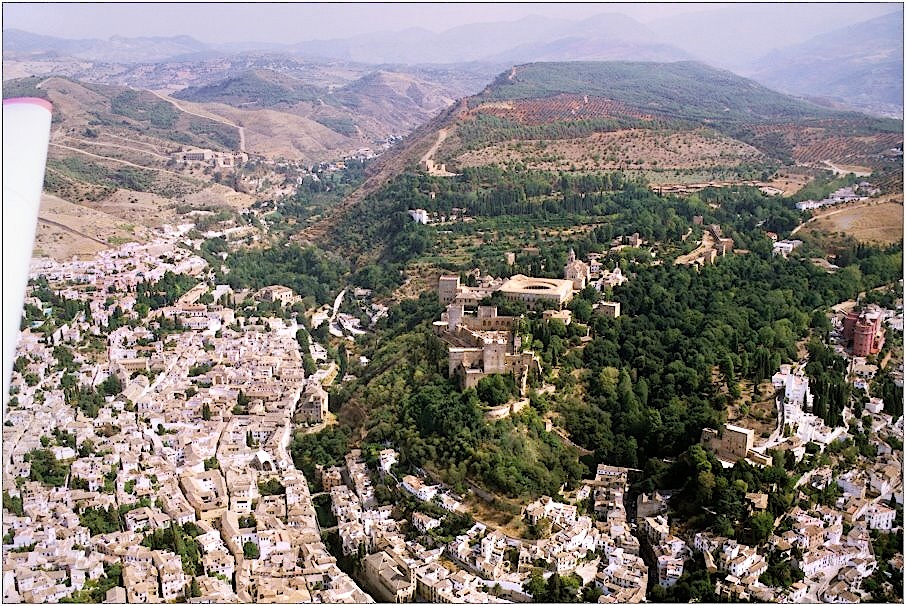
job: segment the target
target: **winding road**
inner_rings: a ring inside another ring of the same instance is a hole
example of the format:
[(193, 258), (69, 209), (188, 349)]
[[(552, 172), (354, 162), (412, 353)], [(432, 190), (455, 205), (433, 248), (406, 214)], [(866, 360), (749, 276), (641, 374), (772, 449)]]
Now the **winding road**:
[(99, 159), (118, 163), (140, 169), (166, 173), (185, 179), (186, 177), (176, 172), (160, 168), (138, 165), (128, 161), (99, 155), (77, 148), (57, 143), (52, 142), (48, 145), (75, 152)]
[[(170, 159), (168, 157), (148, 150), (130, 147), (113, 143), (110, 143), (91, 141), (83, 139), (71, 139), (75, 142), (93, 146), (108, 147), (125, 150), (132, 152), (150, 155), (165, 161)], [(61, 140), (67, 140), (66, 138)]]
[(239, 151), (244, 153), (246, 150), (245, 135), (245, 131), (243, 127), (214, 114), (202, 114), (191, 111), (182, 106), (171, 97), (163, 95), (153, 91), (149, 91), (159, 98), (170, 103), (180, 111), (194, 116), (210, 120), (238, 129), (240, 138)]
[(425, 163), (432, 158), (448, 135), (448, 132), (446, 128), (443, 128), (438, 131), (437, 138), (436, 142), (432, 146), (422, 157), (420, 161), (423, 163)]

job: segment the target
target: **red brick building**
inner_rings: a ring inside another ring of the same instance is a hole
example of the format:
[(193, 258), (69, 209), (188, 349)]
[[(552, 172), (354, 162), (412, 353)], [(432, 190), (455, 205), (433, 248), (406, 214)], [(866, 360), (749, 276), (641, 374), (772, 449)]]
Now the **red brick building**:
[(881, 319), (880, 314), (876, 312), (859, 314), (855, 312), (849, 312), (843, 321), (843, 336), (846, 341), (852, 343), (852, 351), (853, 355), (862, 357), (878, 353), (883, 346), (884, 336), (881, 327)]

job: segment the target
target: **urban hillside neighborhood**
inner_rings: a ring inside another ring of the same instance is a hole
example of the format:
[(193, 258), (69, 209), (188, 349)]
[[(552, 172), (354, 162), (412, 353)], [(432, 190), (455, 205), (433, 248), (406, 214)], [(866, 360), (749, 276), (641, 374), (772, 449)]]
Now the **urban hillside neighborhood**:
[[(696, 453), (700, 475), (716, 465), (757, 478), (751, 485), (740, 479), (754, 538), (688, 530), (672, 521), (676, 492), (659, 490), (629, 495), (639, 470), (602, 464), (576, 487), (541, 497), (521, 508), (526, 533), (516, 537), (482, 520), (462, 495), (410, 463), (401, 468), (393, 442), (369, 457), (353, 449), (339, 466), (317, 466), (311, 478), (295, 465), (293, 441), (336, 423), (328, 391), (345, 376), (328, 352), (330, 336), (350, 334), (336, 318), (343, 292), (333, 307), (305, 312), (298, 295), (283, 285), (238, 290), (215, 282), (190, 224), (164, 230), (149, 244), (126, 244), (81, 261), (35, 259), (4, 427), (4, 600), (10, 602), (102, 601), (106, 602), (393, 601), (485, 602), (526, 601), (550, 591), (575, 591), (609, 604), (659, 599), (691, 571), (721, 574), (714, 595), (726, 600), (856, 602), (870, 595), (867, 585), (881, 565), (902, 571), (902, 554), (885, 561), (876, 541), (902, 528), (902, 414), (893, 415), (882, 397), (872, 395), (887, 334), (902, 340), (902, 298), (895, 305), (841, 306), (829, 315), (829, 354), (841, 360), (861, 417), (847, 404), (841, 415), (851, 428), (824, 421), (804, 359), (773, 370), (775, 428), (768, 434), (731, 424), (703, 431)], [(633, 278), (603, 265), (598, 254), (583, 262), (571, 249), (561, 279), (480, 277), (467, 287), (456, 274), (438, 278), (438, 300), (448, 307), (432, 328), (448, 347), (448, 375), (463, 390), (482, 389), (487, 378), (510, 377), (513, 394), (483, 413), (490, 423), (522, 412), (539, 393), (552, 392), (523, 317), (502, 315), (486, 301), (540, 308), (539, 321), (571, 331), (585, 347), (589, 330), (567, 306), (577, 297), (617, 288)], [(621, 318), (620, 302), (597, 301), (588, 311), (612, 322)], [(778, 483), (793, 491), (794, 507), (774, 517)], [(763, 471), (798, 467), (808, 460), (806, 473), (768, 480)], [(854, 459), (838, 457), (853, 435), (862, 443)]]

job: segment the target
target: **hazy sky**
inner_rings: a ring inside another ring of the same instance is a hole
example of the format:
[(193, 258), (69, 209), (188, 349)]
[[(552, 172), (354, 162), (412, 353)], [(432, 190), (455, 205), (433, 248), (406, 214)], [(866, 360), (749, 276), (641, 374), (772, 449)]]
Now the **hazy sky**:
[(661, 17), (713, 9), (720, 5), (696, 3), (643, 4), (627, 3), (340, 3), (327, 4), (307, 3), (280, 4), (270, 3), (155, 3), (5, 3), (3, 7), (3, 27), (66, 38), (90, 38), (189, 35), (201, 41), (214, 43), (244, 41), (289, 43), (315, 39), (339, 38), (376, 31), (394, 31), (416, 26), (438, 32), (467, 23), (514, 20), (530, 15), (577, 19), (605, 12), (620, 12), (644, 22)]

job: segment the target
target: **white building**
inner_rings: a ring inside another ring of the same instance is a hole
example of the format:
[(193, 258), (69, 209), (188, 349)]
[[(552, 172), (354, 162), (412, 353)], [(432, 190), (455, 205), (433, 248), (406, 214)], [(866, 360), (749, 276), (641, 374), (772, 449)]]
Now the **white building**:
[(423, 224), (427, 224), (429, 220), (427, 211), (424, 209), (416, 209), (408, 211), (409, 216), (417, 223)]
[(872, 530), (881, 530), (888, 531), (892, 529), (896, 512), (892, 509), (882, 504), (874, 504), (865, 511), (865, 518), (869, 528)]

